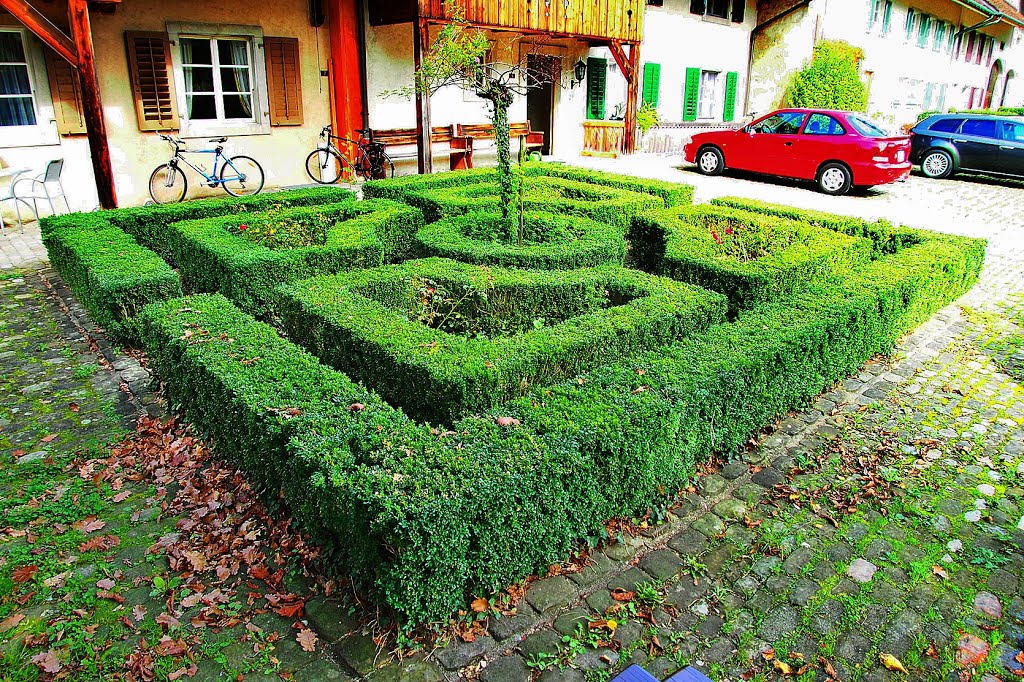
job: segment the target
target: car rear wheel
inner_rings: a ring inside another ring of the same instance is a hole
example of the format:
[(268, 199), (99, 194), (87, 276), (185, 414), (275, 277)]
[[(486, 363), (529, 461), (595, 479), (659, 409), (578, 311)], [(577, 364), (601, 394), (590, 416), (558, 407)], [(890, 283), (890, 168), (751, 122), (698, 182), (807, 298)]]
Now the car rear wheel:
[(823, 165), (819, 172), (817, 182), (819, 189), (823, 192), (830, 195), (843, 195), (849, 192), (852, 186), (853, 179), (851, 171), (847, 167), (842, 164), (833, 162)]
[(930, 178), (940, 179), (949, 177), (953, 172), (953, 161), (952, 157), (947, 151), (936, 149), (928, 152), (921, 161), (921, 169), (924, 175)]
[(724, 172), (725, 166), (722, 151), (715, 147), (709, 146), (701, 149), (697, 155), (697, 165), (700, 172), (705, 175), (712, 176), (720, 175)]

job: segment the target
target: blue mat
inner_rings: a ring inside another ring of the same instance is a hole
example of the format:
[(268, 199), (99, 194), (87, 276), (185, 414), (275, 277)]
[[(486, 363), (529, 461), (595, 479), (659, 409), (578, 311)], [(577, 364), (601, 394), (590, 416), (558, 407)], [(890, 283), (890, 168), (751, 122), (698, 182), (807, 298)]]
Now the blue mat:
[[(631, 666), (614, 678), (614, 682), (660, 682), (638, 665)], [(678, 672), (664, 682), (711, 682), (711, 680), (692, 667), (689, 667)]]

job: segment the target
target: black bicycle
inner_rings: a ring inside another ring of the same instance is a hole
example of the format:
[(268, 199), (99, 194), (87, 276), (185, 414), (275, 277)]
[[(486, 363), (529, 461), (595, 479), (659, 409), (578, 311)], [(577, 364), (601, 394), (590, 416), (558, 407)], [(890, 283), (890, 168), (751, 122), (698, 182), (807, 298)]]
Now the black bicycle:
[[(322, 184), (331, 184), (341, 182), (353, 183), (357, 176), (366, 180), (394, 177), (394, 163), (386, 152), (384, 144), (372, 141), (372, 130), (368, 129), (357, 130), (360, 139), (354, 140), (332, 134), (332, 126), (328, 125), (321, 130), (320, 138), (323, 142), (306, 157), (306, 172), (313, 181)], [(356, 147), (355, 164), (342, 154), (335, 142), (353, 143)]]

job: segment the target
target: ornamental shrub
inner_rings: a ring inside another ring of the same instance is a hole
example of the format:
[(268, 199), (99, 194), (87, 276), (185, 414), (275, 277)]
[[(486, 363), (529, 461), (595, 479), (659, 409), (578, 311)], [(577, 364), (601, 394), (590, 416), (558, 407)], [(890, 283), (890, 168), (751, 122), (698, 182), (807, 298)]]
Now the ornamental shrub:
[(138, 331), (134, 318), (137, 312), (148, 303), (182, 295), (182, 290), (178, 275), (154, 252), (139, 245), (133, 238), (102, 220), (98, 214), (79, 214), (79, 223), (59, 229), (45, 230), (43, 238), (50, 261), (95, 322), (117, 340), (128, 343), (136, 341)]
[(398, 411), (241, 312), (220, 296), (200, 296), (149, 306), (144, 313), (146, 346), (172, 398), (200, 428), (208, 431), (221, 452), (291, 502), (296, 520), (324, 546), (326, 556), (412, 622), (445, 619), (471, 596), (498, 589), (564, 557), (612, 516), (640, 514), (688, 484), (696, 463), (740, 447), (760, 426), (809, 400), (877, 353), (889, 351), (897, 338), (971, 286), (980, 271), (985, 242), (931, 234), (921, 242), (741, 311), (735, 319), (652, 351), (630, 352), (566, 382), (540, 387), (487, 413), (459, 420), (450, 431), (415, 424)]
[(752, 213), (721, 206), (699, 206), (686, 208), (667, 209), (635, 220), (630, 236), (635, 258), (643, 269), (723, 293), (729, 297), (731, 311), (748, 307), (757, 302), (774, 298), (823, 275), (842, 272), (871, 259), (872, 242), (867, 239), (849, 236), (803, 223), (768, 215)]
[(815, 44), (811, 63), (794, 76), (785, 98), (787, 106), (797, 107), (835, 109), (866, 112), (868, 100), (867, 88), (860, 78), (859, 66), (864, 57), (863, 50), (842, 41), (826, 40)]
[[(248, 213), (180, 222), (170, 226), (166, 241), (190, 291), (221, 292), (251, 314), (262, 317), (271, 314), (274, 289), (279, 284), (319, 274), (335, 273), (344, 269), (379, 266), (389, 260), (405, 257), (413, 236), (422, 225), (422, 215), (416, 208), (386, 200), (356, 201), (349, 200), (338, 203), (257, 213)], [(270, 248), (264, 244), (275, 243), (276, 231), (310, 223), (318, 225), (324, 242), (295, 248)], [(263, 238), (255, 240), (245, 235), (258, 232)]]
[(366, 384), (417, 419), (448, 423), (463, 413), (487, 409), (538, 385), (544, 385), (640, 349), (654, 347), (682, 338), (724, 320), (725, 298), (700, 289), (631, 270), (616, 267), (550, 272), (482, 268), (442, 259), (426, 260), (305, 280), (283, 288), (278, 313), (289, 336), (350, 377)]
[(622, 266), (626, 251), (626, 241), (620, 229), (586, 218), (561, 216), (548, 213), (528, 212), (524, 220), (524, 243), (515, 243), (500, 215), (489, 213), (473, 213), (446, 218), (423, 227), (414, 239), (414, 251), (421, 257), (437, 256), (474, 264), (536, 269), (566, 269), (614, 264)]

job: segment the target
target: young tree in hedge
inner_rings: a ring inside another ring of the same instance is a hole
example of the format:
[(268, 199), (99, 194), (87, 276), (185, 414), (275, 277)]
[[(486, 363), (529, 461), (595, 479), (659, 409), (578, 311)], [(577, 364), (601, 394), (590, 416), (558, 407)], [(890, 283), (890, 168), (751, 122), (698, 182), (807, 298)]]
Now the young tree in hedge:
[(842, 41), (821, 41), (815, 46), (811, 63), (796, 75), (787, 94), (786, 101), (789, 106), (857, 111), (866, 111), (868, 100), (867, 88), (860, 78), (859, 65), (865, 56), (863, 50)]
[(510, 128), (508, 112), (516, 96), (523, 96), (531, 89), (553, 82), (557, 77), (551, 73), (541, 73), (518, 64), (504, 64), (487, 60), (491, 43), (482, 31), (473, 27), (465, 20), (463, 11), (457, 7), (451, 21), (441, 29), (429, 51), (423, 58), (413, 86), (398, 90), (398, 94), (428, 93), (432, 94), (445, 87), (453, 85), (463, 90), (471, 92), (490, 103), (497, 155), (501, 210), (503, 218), (521, 240), (522, 206), (521, 190), (512, 166), (510, 143)]

